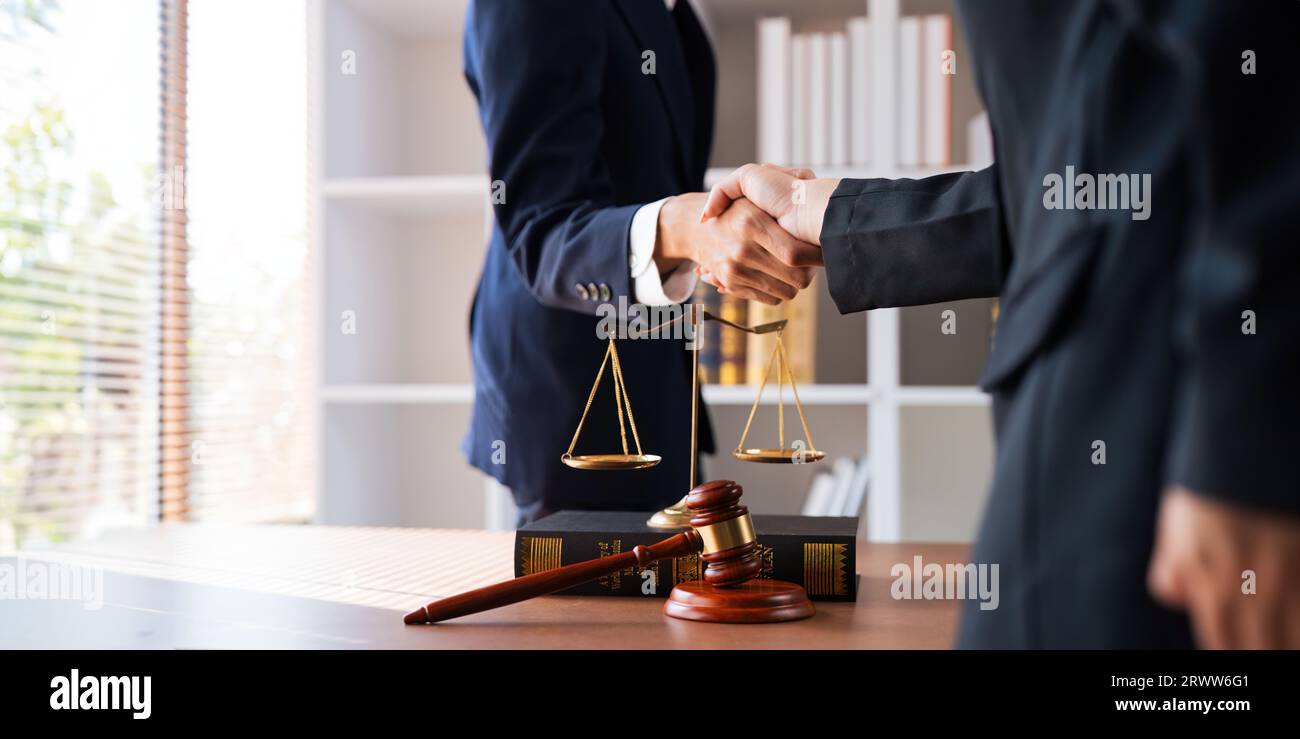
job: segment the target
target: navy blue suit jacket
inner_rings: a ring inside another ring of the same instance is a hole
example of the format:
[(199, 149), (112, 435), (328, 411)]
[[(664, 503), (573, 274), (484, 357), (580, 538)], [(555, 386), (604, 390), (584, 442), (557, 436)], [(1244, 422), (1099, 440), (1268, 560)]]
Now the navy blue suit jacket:
[[(714, 65), (708, 40), (686, 0), (670, 13), (660, 0), (474, 0), (468, 9), (464, 39), (465, 76), (477, 99), (488, 148), (491, 179), (504, 187), (504, 202), (494, 203), (495, 222), (470, 320), (475, 389), (472, 421), (462, 447), (471, 463), (510, 487), (525, 521), (562, 508), (654, 510), (681, 498), (688, 484), (690, 421), (690, 356), (680, 339), (620, 341), (619, 353), (643, 449), (665, 459), (654, 469), (624, 472), (579, 472), (561, 464), (607, 346), (596, 332), (601, 303), (636, 302), (629, 272), (629, 228), (638, 207), (667, 196), (702, 189), (713, 125)], [(620, 436), (608, 370), (574, 452), (617, 452)], [(700, 451), (713, 451), (707, 415), (700, 414)]]

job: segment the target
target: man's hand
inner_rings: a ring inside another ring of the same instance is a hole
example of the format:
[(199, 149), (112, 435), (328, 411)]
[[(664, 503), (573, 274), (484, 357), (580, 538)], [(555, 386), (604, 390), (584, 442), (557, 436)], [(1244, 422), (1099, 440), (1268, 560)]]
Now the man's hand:
[[(747, 164), (735, 170), (712, 188), (700, 217), (703, 223), (724, 216), (741, 197), (766, 212), (785, 231), (804, 244), (819, 244), (823, 217), (830, 196), (839, 180), (817, 179), (811, 170), (767, 164)], [(728, 278), (702, 264), (696, 270), (702, 280), (718, 288), (719, 292), (736, 292)]]
[(1148, 585), (1153, 595), (1165, 605), (1188, 610), (1199, 646), (1210, 648), (1300, 648), (1300, 519), (1246, 509), (1196, 494), (1180, 486), (1165, 491), (1158, 517), (1155, 548), (1148, 574)]
[(827, 204), (839, 181), (835, 179), (816, 179), (812, 170), (767, 164), (746, 164), (734, 171), (713, 187), (701, 217), (705, 221), (723, 214), (732, 202), (744, 197), (773, 217), (781, 227), (797, 239), (810, 244), (819, 244), (823, 217)]
[(738, 200), (719, 217), (702, 222), (701, 217), (707, 195), (703, 193), (689, 193), (668, 199), (660, 209), (655, 257), (661, 267), (685, 260), (694, 261), (701, 272), (715, 275), (726, 287), (726, 291), (739, 297), (773, 305), (792, 298), (811, 283), (813, 268), (822, 264), (820, 249), (792, 237), (770, 216), (747, 200)]

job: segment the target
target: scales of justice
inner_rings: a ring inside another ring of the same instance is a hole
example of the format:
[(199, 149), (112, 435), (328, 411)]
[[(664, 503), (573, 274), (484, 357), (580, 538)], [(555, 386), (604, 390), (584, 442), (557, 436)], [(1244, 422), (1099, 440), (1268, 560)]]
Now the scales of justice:
[[(815, 609), (801, 585), (759, 577), (758, 542), (747, 507), (739, 504), (742, 486), (730, 481), (695, 482), (698, 451), (699, 357), (702, 339), (700, 328), (704, 320), (716, 321), (729, 328), (754, 334), (776, 333), (774, 345), (733, 457), (744, 462), (787, 464), (818, 462), (826, 456), (814, 444), (783, 342), (786, 319), (747, 327), (710, 314), (692, 303), (682, 315), (657, 325), (651, 333), (688, 318), (693, 328), (689, 492), (677, 503), (652, 515), (647, 523), (653, 528), (685, 530), (656, 544), (521, 577), (436, 601), (404, 616), (407, 624), (437, 622), (498, 607), (568, 588), (631, 567), (645, 568), (659, 560), (697, 555), (706, 564), (702, 580), (676, 584), (664, 606), (665, 615), (698, 622), (761, 623), (792, 621), (813, 616)], [(560, 461), (579, 470), (634, 470), (657, 466), (662, 457), (643, 452), (622, 370), (615, 339), (612, 335), (571, 441)], [(575, 448), (607, 367), (611, 372), (622, 453), (574, 454)], [(745, 447), (765, 387), (775, 366), (778, 386), (777, 448)], [(788, 382), (807, 445), (785, 445), (784, 386)], [(627, 442), (630, 427), (632, 447)]]
[[(690, 471), (688, 490), (695, 487), (695, 468), (698, 451), (697, 446), (699, 357), (702, 340), (701, 325), (703, 320), (715, 321), (729, 328), (754, 334), (776, 333), (776, 339), (744, 428), (732, 456), (746, 462), (787, 464), (816, 462), (824, 458), (824, 452), (816, 450), (784, 347), (783, 336), (787, 321), (783, 320), (747, 327), (708, 313), (696, 304), (691, 304), (683, 315), (660, 324), (650, 331), (660, 330), (689, 316), (693, 324)], [(658, 455), (643, 453), (636, 427), (631, 403), (623, 378), (615, 339), (610, 336), (608, 347), (569, 447), (560, 459), (568, 466), (585, 470), (623, 470), (653, 467), (662, 460)], [(607, 366), (611, 368), (623, 453), (574, 455), (574, 451), (585, 420), (601, 383)], [(776, 369), (778, 401), (778, 448), (747, 448), (745, 444), (774, 365)], [(675, 504), (654, 514), (647, 523), (653, 528), (678, 529), (690, 526), (691, 513), (684, 497)], [(789, 447), (785, 446), (784, 385), (788, 381), (807, 446)], [(631, 427), (636, 454), (629, 451), (625, 422)]]

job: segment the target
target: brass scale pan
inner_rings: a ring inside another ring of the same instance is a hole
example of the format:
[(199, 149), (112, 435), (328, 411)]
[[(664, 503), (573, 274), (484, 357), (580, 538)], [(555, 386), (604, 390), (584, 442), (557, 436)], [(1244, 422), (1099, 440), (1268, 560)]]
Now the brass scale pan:
[[(567, 453), (562, 456), (562, 462), (572, 468), (584, 470), (625, 470), (642, 469), (656, 466), (662, 459), (659, 455), (639, 453), (587, 454), (578, 455)], [(811, 463), (824, 459), (825, 452), (814, 449), (770, 448), (738, 448), (731, 454), (738, 460), (748, 462), (778, 464)], [(783, 320), (752, 327), (745, 327), (705, 312), (705, 317), (744, 331), (754, 333), (765, 333), (783, 330), (787, 322)], [(621, 384), (621, 372), (615, 363), (616, 383)], [(601, 377), (598, 373), (597, 384)]]
[(748, 462), (786, 464), (818, 462), (826, 456), (822, 450), (800, 449), (745, 448), (733, 451), (732, 456), (738, 460)]
[(562, 458), (562, 462), (569, 467), (585, 470), (626, 470), (648, 468), (659, 464), (661, 456), (652, 454), (606, 454), (572, 455), (565, 454)]

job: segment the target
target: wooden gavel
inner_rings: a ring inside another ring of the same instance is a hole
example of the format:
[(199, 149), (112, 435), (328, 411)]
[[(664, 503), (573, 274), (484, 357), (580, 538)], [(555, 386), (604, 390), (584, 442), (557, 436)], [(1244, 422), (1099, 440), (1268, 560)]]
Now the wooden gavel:
[[(759, 574), (761, 567), (754, 528), (747, 507), (739, 504), (743, 490), (733, 481), (713, 481), (699, 485), (688, 494), (685, 502), (694, 515), (690, 520), (691, 529), (649, 546), (637, 546), (629, 552), (595, 559), (517, 578), (436, 601), (405, 615), (405, 624), (432, 623), (493, 609), (572, 587), (633, 566), (643, 568), (663, 559), (698, 554), (707, 565), (702, 578), (711, 587), (728, 588), (744, 584)], [(806, 615), (811, 615), (811, 604)]]

